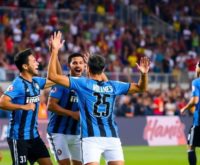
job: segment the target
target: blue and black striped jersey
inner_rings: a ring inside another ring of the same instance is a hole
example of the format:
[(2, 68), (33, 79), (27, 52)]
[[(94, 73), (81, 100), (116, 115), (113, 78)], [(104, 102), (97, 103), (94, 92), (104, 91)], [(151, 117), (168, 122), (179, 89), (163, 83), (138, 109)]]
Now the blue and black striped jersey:
[[(192, 83), (192, 96), (195, 97), (199, 97), (200, 100), (200, 79), (200, 78), (193, 80)], [(198, 126), (200, 126), (200, 101), (195, 105), (195, 111), (193, 115), (193, 125)]]
[[(74, 135), (80, 135), (80, 126), (79, 121), (76, 120), (69, 116), (67, 116), (57, 115), (56, 113), (52, 112), (50, 114), (50, 119), (47, 130), (48, 133), (58, 133)], [(69, 110), (75, 111), (79, 111), (78, 104), (78, 98), (74, 90), (70, 90), (70, 89), (60, 85), (57, 85), (53, 86), (50, 93), (50, 97), (51, 97), (55, 98), (59, 100), (58, 104), (62, 107)]]
[(12, 103), (19, 104), (35, 103), (35, 109), (33, 112), (32, 110), (28, 111), (22, 110), (18, 110), (12, 111), (10, 120), (9, 125), (8, 134), (8, 138), (18, 139), (22, 139), (26, 140), (35, 138), (39, 136), (38, 129), (38, 124), (37, 119), (38, 115), (38, 109), (40, 101), (40, 89), (43, 89), (45, 85), (46, 81), (46, 79), (45, 78), (37, 77), (33, 77), (32, 82), (30, 82), (26, 80), (19, 76), (15, 78), (15, 79), (12, 83), (7, 89), (4, 94), (10, 97)]
[(118, 129), (116, 124), (114, 120), (114, 115), (113, 113), (114, 109), (115, 99), (117, 95), (127, 94), (128, 91), (130, 86), (130, 83), (126, 83), (117, 81), (113, 81), (101, 82), (90, 79), (83, 77), (77, 78), (79, 77), (70, 77), (70, 88), (76, 91), (78, 96), (79, 101), (80, 115), (81, 137), (118, 137)]

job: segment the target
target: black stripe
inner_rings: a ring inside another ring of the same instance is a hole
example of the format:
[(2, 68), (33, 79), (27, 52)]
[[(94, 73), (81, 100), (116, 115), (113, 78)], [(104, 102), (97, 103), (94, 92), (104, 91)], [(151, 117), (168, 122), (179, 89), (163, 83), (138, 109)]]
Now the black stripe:
[[(26, 120), (28, 113), (28, 111), (22, 111), (22, 113), (19, 129), (19, 138), (25, 139), (24, 138), (24, 131)], [(27, 92), (28, 86), (24, 80), (22, 80), (22, 82), (24, 85), (25, 94), (24, 105), (26, 104), (26, 97), (29, 96), (30, 96), (30, 91)]]
[(72, 91), (70, 91), (67, 102), (67, 106), (66, 104), (65, 108), (71, 110), (73, 104), (74, 103), (70, 101), (72, 95), (73, 96), (74, 96)]
[[(71, 110), (72, 108), (73, 102), (70, 101), (71, 97), (72, 95), (73, 97), (74, 92), (70, 91), (68, 97), (66, 104), (67, 103), (65, 107), (66, 109)], [(69, 129), (68, 123), (72, 122), (72, 121), (71, 117), (67, 117), (65, 125), (66, 125), (65, 129), (63, 131), (64, 134), (66, 134), (68, 129)]]
[[(31, 120), (31, 129), (29, 130), (31, 130), (30, 134), (30, 138), (33, 139), (34, 137), (34, 131), (35, 123), (37, 122), (36, 118), (37, 110), (40, 108), (37, 106), (40, 106), (36, 103), (35, 102), (36, 107), (35, 105), (35, 110), (34, 110)], [(36, 84), (34, 83), (38, 83), (33, 79), (33, 82), (31, 84), (32, 90), (35, 96), (39, 95), (39, 93), (35, 90), (37, 89), (34, 85)]]
[(60, 126), (62, 120), (62, 116), (60, 115), (58, 115), (55, 120), (55, 124), (53, 128), (53, 133), (57, 133)]
[(76, 135), (76, 133), (78, 122), (77, 120), (74, 120), (72, 121), (73, 123), (70, 131), (72, 135)]
[(14, 110), (11, 114), (10, 125), (11, 129), (10, 127), (9, 137), (13, 137), (13, 133), (15, 122), (15, 120), (14, 120), (16, 112)]
[(66, 116), (66, 118), (65, 116), (66, 121), (64, 125), (66, 125), (63, 131), (61, 132), (64, 134), (66, 134), (69, 126), (68, 125), (71, 119), (71, 118)]
[(106, 137), (106, 132), (101, 118), (97, 117), (96, 119), (97, 119), (98, 126), (100, 133), (101, 137)]
[[(108, 123), (111, 131), (112, 137), (118, 137), (117, 134), (117, 133), (113, 124), (112, 120), (112, 116), (110, 114), (110, 117), (108, 119)], [(114, 120), (114, 122), (115, 122), (115, 121)]]
[(86, 121), (88, 131), (87, 129), (88, 135), (89, 136), (94, 136), (94, 130), (93, 130), (91, 117), (90, 117), (88, 109), (86, 106), (86, 103), (85, 105), (85, 109), (84, 107), (85, 111)]
[[(108, 117), (108, 125), (109, 125), (111, 131), (112, 137), (118, 137), (118, 135), (114, 126), (114, 124), (116, 125), (116, 122), (115, 121), (113, 121), (113, 119), (112, 119), (112, 114), (113, 114), (114, 107), (113, 106), (114, 106), (114, 104), (112, 104), (112, 108), (111, 108), (110, 116)], [(113, 123), (114, 122), (114, 123)]]

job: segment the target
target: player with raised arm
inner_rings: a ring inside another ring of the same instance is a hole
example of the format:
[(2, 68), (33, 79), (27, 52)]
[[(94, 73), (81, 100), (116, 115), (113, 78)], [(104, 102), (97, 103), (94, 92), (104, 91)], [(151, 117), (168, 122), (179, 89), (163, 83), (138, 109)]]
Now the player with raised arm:
[[(40, 101), (40, 90), (51, 86), (56, 84), (51, 81), (41, 77), (37, 77), (38, 73), (38, 65), (39, 65), (31, 51), (31, 49), (27, 49), (20, 52), (15, 56), (14, 60), (17, 67), (20, 73), (13, 81), (11, 85), (7, 89), (1, 97), (0, 100), (0, 109), (12, 111), (8, 130), (7, 139), (11, 153), (13, 165), (27, 165), (28, 161), (32, 164), (37, 161), (41, 165), (51, 165), (50, 156), (46, 147), (44, 143), (40, 137), (38, 131), (38, 109)], [(61, 69), (57, 61), (56, 67), (58, 72), (60, 73)]]
[(197, 161), (195, 148), (198, 147), (200, 147), (200, 63), (199, 61), (196, 65), (196, 71), (197, 77), (196, 79), (192, 81), (192, 96), (189, 102), (180, 110), (182, 115), (186, 110), (192, 110), (194, 107), (193, 119), (193, 123), (189, 131), (188, 136), (188, 143), (187, 141), (188, 147), (188, 160), (190, 165), (196, 165)]
[[(51, 111), (50, 118), (47, 130), (48, 134), (48, 138), (51, 150), (60, 165), (70, 165), (72, 160), (72, 165), (81, 165), (82, 163), (80, 145), (80, 133), (79, 114), (78, 99), (75, 91), (60, 85), (56, 85), (51, 88), (50, 96), (48, 102), (48, 110)], [(73, 76), (78, 77), (82, 76), (82, 74), (85, 68), (84, 56), (79, 53), (74, 53), (68, 56), (68, 66), (70, 70), (68, 76)]]
[(78, 96), (79, 101), (80, 115), (80, 120), (81, 132), (82, 144), (83, 164), (91, 165), (95, 165), (99, 164), (100, 158), (102, 154), (105, 159), (108, 165), (124, 165), (124, 158), (120, 140), (119, 138), (117, 126), (114, 120), (114, 113), (113, 115), (115, 99), (117, 95), (127, 94), (128, 93), (143, 92), (147, 90), (148, 78), (149, 64), (149, 60), (145, 57), (141, 58), (140, 65), (138, 65), (141, 75), (140, 79), (138, 83), (128, 83), (117, 81), (103, 81), (102, 77), (103, 71), (105, 67), (105, 61), (102, 56), (94, 55), (89, 58), (88, 63), (88, 74), (89, 78), (81, 77), (68, 77), (57, 73), (55, 66), (57, 59), (58, 52), (63, 43), (61, 40), (61, 32), (54, 33), (52, 44), (52, 52), (49, 65), (48, 72), (48, 78), (53, 81), (69, 88), (76, 91)]

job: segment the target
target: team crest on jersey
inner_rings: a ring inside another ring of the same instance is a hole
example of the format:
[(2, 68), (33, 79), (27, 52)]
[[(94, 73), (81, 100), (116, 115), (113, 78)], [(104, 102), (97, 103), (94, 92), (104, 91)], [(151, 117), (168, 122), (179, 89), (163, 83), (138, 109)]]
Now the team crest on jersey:
[(59, 150), (58, 148), (57, 153), (59, 156), (62, 154), (62, 150), (60, 149)]
[(7, 89), (7, 91), (13, 91), (14, 88), (13, 85), (10, 85)]
[(37, 83), (33, 84), (35, 85), (35, 88), (39, 90), (40, 89), (38, 84)]
[(56, 93), (57, 89), (57, 87), (53, 87), (51, 90), (52, 93)]
[(30, 92), (29, 88), (27, 88), (26, 92)]

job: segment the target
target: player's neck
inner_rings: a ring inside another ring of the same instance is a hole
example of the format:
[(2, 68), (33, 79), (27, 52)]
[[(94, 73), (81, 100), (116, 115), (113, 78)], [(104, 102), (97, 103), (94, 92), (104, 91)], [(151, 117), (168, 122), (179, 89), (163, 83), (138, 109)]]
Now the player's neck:
[(101, 74), (91, 74), (90, 72), (89, 77), (89, 78), (100, 81), (102, 81), (102, 77)]
[(20, 75), (22, 78), (30, 82), (32, 82), (32, 80), (33, 76), (29, 73), (25, 72), (21, 72)]

